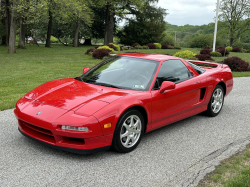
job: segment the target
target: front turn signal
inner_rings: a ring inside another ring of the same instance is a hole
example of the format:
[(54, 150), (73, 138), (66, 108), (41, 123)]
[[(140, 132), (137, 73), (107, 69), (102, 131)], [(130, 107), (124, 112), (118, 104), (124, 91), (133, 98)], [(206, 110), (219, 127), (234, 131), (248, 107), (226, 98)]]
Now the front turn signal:
[(107, 128), (111, 128), (112, 126), (112, 124), (110, 123), (108, 123), (104, 125), (105, 130)]

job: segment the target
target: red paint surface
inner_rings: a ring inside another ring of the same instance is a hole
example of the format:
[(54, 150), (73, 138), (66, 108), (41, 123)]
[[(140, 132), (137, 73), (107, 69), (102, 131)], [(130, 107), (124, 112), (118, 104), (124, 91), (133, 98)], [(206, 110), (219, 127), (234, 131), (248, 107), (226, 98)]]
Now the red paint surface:
[[(195, 72), (189, 64), (182, 60), (194, 77), (186, 81), (176, 84), (175, 88), (161, 93), (157, 90), (152, 90), (160, 65), (148, 91), (125, 90), (89, 84), (81, 82), (71, 78), (56, 80), (46, 83), (28, 93), (17, 102), (14, 112), (19, 122), (19, 127), (22, 132), (41, 141), (58, 146), (77, 149), (92, 149), (111, 145), (114, 131), (117, 123), (121, 115), (128, 109), (132, 107), (141, 107), (141, 109), (146, 111), (147, 117), (146, 132), (174, 122), (196, 114), (206, 110), (213, 90), (218, 83), (222, 83), (226, 85), (226, 95), (232, 90), (233, 86), (232, 74), (228, 66), (214, 63), (200, 62), (205, 64), (216, 65), (216, 68), (205, 68), (206, 72), (200, 75)], [(122, 54), (117, 56), (128, 56), (159, 61), (159, 63), (169, 59), (180, 59), (173, 56), (138, 53), (133, 53), (129, 54)], [(90, 131), (84, 132), (78, 132), (61, 129), (61, 125), (88, 127)], [(201, 88), (206, 88), (206, 93), (203, 99), (200, 100)], [(102, 128), (107, 123), (112, 123), (112, 127), (107, 129)], [(82, 139), (84, 142), (74, 141), (70, 138), (75, 138)], [(40, 115), (36, 114), (41, 111)]]

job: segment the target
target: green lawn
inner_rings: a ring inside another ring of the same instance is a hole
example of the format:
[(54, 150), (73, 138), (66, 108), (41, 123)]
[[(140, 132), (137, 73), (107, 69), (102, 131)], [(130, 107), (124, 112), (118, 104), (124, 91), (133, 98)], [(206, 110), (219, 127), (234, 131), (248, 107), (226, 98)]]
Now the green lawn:
[[(7, 54), (8, 47), (0, 46), (0, 73), (1, 77), (0, 82), (0, 110), (14, 108), (16, 101), (26, 93), (43, 83), (56, 79), (70, 77), (74, 77), (82, 74), (82, 69), (85, 67), (91, 67), (101, 61), (84, 54), (88, 48), (92, 46), (83, 46), (76, 48), (69, 46), (64, 46), (60, 44), (53, 44), (51, 48), (45, 48), (43, 43), (39, 47), (36, 45), (27, 45), (27, 50), (17, 49), (17, 54)], [(133, 51), (174, 55), (179, 50), (171, 49), (168, 50), (164, 49), (155, 49), (153, 50), (130, 50)], [(230, 56), (238, 56), (249, 62), (250, 62), (250, 54), (244, 53), (230, 53)], [(246, 72), (244, 73), (232, 73), (236, 76), (250, 76), (250, 72)], [(187, 49), (199, 54), (199, 49)], [(217, 61), (223, 60), (223, 57), (214, 59)], [(184, 48), (181, 50), (185, 50), (188, 48)], [(125, 52), (124, 50), (119, 53)]]

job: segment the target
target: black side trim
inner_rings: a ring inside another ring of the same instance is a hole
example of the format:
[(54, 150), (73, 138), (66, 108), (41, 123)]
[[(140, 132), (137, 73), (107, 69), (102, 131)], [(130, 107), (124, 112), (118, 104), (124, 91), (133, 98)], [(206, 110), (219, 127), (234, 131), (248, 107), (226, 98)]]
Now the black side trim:
[(201, 87), (201, 91), (200, 100), (203, 100), (204, 97), (206, 92), (206, 87), (202, 88)]
[(42, 144), (47, 146), (50, 147), (64, 151), (65, 151), (78, 154), (89, 154), (98, 152), (103, 151), (110, 149), (110, 146), (107, 146), (94, 149), (86, 150), (79, 149), (75, 149), (63, 147), (55, 146), (41, 141), (29, 136), (28, 135), (24, 133), (18, 128), (18, 129), (20, 132), (22, 134), (27, 137), (36, 141), (42, 143)]

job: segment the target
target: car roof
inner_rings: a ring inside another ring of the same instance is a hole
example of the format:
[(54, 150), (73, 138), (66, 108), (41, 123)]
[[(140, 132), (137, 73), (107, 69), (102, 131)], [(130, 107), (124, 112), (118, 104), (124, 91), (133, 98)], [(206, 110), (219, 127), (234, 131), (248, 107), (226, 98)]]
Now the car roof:
[(149, 53), (126, 53), (122, 54), (118, 54), (117, 56), (122, 56), (133, 57), (147, 59), (151, 60), (160, 61), (174, 59), (180, 59), (180, 58), (168, 55), (157, 54)]

